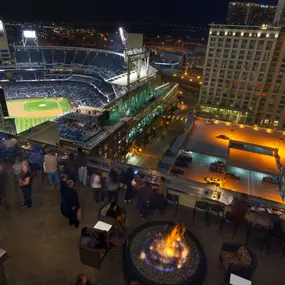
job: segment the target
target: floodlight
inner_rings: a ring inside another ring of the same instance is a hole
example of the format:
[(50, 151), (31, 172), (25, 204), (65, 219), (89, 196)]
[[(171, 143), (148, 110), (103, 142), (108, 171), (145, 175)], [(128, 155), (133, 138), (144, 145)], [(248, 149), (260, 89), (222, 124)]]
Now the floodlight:
[(34, 31), (25, 30), (24, 32), (23, 30), (23, 34), (25, 38), (36, 38), (36, 32)]
[(0, 20), (0, 32), (3, 32), (4, 30), (3, 22)]
[(121, 26), (119, 29), (120, 36), (123, 44), (125, 45), (126, 43), (126, 38), (124, 30)]

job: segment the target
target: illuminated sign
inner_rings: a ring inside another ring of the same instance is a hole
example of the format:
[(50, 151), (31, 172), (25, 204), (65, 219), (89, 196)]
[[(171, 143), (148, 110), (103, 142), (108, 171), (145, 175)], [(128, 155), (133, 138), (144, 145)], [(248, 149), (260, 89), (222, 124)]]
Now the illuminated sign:
[(3, 32), (4, 30), (3, 23), (0, 19), (0, 32)]
[(27, 31), (23, 31), (23, 34), (25, 38), (36, 38), (36, 32), (34, 31), (29, 31), (25, 30)]
[(268, 8), (268, 5), (260, 5), (261, 8)]

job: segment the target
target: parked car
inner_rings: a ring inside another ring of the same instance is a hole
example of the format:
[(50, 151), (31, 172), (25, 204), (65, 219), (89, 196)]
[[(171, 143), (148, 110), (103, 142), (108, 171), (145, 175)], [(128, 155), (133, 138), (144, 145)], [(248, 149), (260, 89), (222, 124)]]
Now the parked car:
[(185, 161), (180, 160), (176, 160), (175, 162), (175, 166), (181, 167), (184, 168), (188, 168), (188, 163)]
[(269, 177), (263, 177), (262, 181), (265, 182), (273, 184), (278, 184), (278, 182), (271, 177), (267, 176)]
[(215, 172), (218, 173), (223, 173), (224, 171), (225, 170), (220, 167), (218, 167), (211, 165), (209, 169), (209, 171)]
[(229, 140), (229, 137), (225, 135), (217, 135), (216, 138), (225, 140)]
[(177, 160), (182, 161), (184, 161), (190, 163), (192, 162), (192, 157), (184, 156), (179, 156), (177, 159)]
[(218, 186), (222, 186), (223, 182), (222, 180), (214, 177), (207, 177), (203, 179), (207, 182), (205, 183)]
[(184, 171), (180, 169), (176, 168), (172, 168), (171, 173), (181, 175), (185, 174), (184, 173)]
[(211, 166), (216, 166), (225, 167), (226, 165), (227, 164), (222, 161), (213, 161), (215, 162), (211, 163)]
[(226, 173), (226, 177), (229, 178), (240, 180), (240, 177), (237, 175), (233, 173)]

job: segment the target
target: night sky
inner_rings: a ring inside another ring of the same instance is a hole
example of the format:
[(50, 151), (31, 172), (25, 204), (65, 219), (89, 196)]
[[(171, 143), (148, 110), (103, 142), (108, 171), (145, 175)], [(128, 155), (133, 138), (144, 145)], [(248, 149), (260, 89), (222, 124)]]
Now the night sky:
[[(225, 21), (227, 11), (227, 7), (229, 0), (170, 0), (161, 1), (149, 0), (103, 0), (68, 0), (54, 0), (40, 1), (30, 0), (26, 1), (20, 0), (6, 0), (1, 2), (1, 16), (6, 20), (57, 20), (96, 22), (99, 21), (127, 21), (150, 22), (182, 23), (199, 24), (207, 24), (211, 22), (221, 23)], [(269, 3), (276, 3), (277, 0), (256, 0), (253, 2)]]

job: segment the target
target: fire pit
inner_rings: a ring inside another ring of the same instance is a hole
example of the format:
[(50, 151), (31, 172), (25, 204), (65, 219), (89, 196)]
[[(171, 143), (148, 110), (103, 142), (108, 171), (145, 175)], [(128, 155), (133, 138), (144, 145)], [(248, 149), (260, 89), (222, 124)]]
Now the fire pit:
[(204, 253), (196, 238), (181, 224), (176, 225), (168, 222), (151, 222), (143, 225), (139, 227), (132, 233), (127, 242), (124, 252), (124, 271), (127, 281), (135, 280), (140, 281), (142, 285), (156, 285), (160, 284), (183, 285), (193, 284), (197, 285), (202, 284), (206, 269), (206, 263)]

